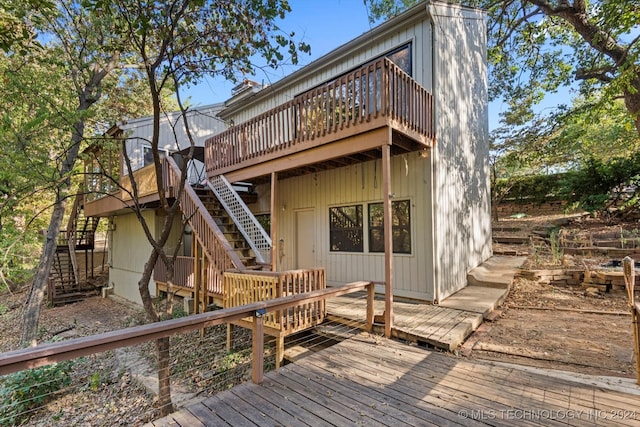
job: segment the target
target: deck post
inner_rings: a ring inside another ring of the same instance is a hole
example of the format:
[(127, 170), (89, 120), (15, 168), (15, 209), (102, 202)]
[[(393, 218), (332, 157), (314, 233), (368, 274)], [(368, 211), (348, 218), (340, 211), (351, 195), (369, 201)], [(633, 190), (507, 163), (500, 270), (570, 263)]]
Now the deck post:
[(194, 264), (193, 268), (194, 274), (194, 314), (200, 313), (200, 303), (201, 305), (200, 296), (200, 289), (199, 270), (198, 247), (197, 239), (193, 237), (192, 242), (192, 254), (194, 258)]
[(277, 192), (278, 176), (277, 172), (271, 172), (271, 189), (270, 210), (271, 214), (270, 229), (270, 236), (272, 241), (271, 252), (271, 271), (277, 271), (277, 219), (278, 215), (277, 204)]
[(374, 315), (374, 306), (375, 288), (375, 284), (371, 281), (367, 286), (367, 296), (366, 319), (366, 329), (369, 333), (373, 331)]
[(390, 338), (392, 329), (393, 315), (393, 244), (392, 231), (391, 180), (391, 151), (392, 131), (390, 127), (387, 143), (381, 146), (382, 154), (383, 194), (384, 210), (384, 239), (385, 261), (385, 310), (384, 314), (385, 326), (385, 337)]
[(252, 379), (253, 383), (260, 384), (264, 381), (264, 319), (265, 309), (255, 311), (253, 318), (252, 339)]

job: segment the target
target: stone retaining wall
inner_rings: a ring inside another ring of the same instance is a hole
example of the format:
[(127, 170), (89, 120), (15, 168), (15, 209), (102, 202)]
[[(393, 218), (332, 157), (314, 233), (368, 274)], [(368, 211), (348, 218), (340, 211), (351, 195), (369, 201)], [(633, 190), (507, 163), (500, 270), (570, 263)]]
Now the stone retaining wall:
[[(517, 275), (530, 280), (534, 280), (540, 283), (561, 286), (571, 285), (576, 286), (580, 285), (583, 289), (596, 288), (600, 293), (621, 292), (626, 292), (623, 271), (595, 270), (588, 271), (577, 269), (562, 269), (530, 270), (520, 269)], [(635, 291), (640, 293), (640, 272), (637, 272), (635, 278)]]

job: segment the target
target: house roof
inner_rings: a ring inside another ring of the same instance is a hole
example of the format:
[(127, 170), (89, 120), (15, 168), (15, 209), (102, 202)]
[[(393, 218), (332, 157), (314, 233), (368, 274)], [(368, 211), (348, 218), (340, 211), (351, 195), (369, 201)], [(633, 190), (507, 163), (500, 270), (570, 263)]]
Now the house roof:
[[(142, 123), (154, 120), (152, 115), (135, 118), (116, 123), (114, 126), (124, 130), (134, 127)], [(203, 106), (196, 106), (188, 109), (186, 114), (195, 114), (199, 112), (201, 113), (209, 111), (218, 111), (224, 108), (224, 103), (216, 103)], [(180, 111), (174, 111), (161, 115), (161, 121), (174, 121), (180, 117), (181, 113)]]
[(307, 65), (258, 92), (246, 97), (238, 102), (229, 103), (233, 98), (227, 100), (226, 107), (217, 115), (225, 121), (238, 111), (267, 98), (276, 92), (307, 78), (320, 70), (348, 57), (354, 52), (374, 43), (390, 32), (395, 31), (400, 26), (429, 15), (429, 5), (439, 5), (467, 10), (480, 10), (475, 8), (438, 0), (422, 1), (413, 7), (342, 45)]

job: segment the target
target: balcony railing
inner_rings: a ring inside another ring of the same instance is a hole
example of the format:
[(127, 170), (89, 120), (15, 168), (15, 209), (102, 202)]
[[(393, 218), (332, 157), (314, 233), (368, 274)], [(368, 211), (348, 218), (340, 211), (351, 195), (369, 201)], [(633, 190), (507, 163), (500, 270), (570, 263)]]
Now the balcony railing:
[[(129, 175), (120, 176), (118, 185), (114, 183), (112, 177), (107, 176), (105, 171), (87, 172), (86, 184), (87, 192), (85, 196), (85, 216), (107, 216), (117, 211), (134, 205), (134, 193)], [(155, 166), (151, 164), (132, 172), (132, 177), (136, 184), (138, 201), (145, 203), (159, 201), (159, 195), (157, 187)], [(162, 171), (162, 187), (165, 192), (166, 197), (173, 197), (173, 190), (168, 161), (164, 158), (161, 163)]]
[(205, 144), (206, 169), (208, 176), (214, 176), (255, 162), (275, 158), (311, 148), (386, 125), (408, 134), (428, 146), (435, 137), (433, 122), (433, 99), (430, 93), (387, 58), (382, 58), (358, 69), (343, 75), (330, 82), (296, 97), (291, 101), (221, 133), (207, 140)]
[[(195, 257), (176, 256), (174, 267), (174, 271), (173, 284), (178, 287), (194, 290), (194, 279), (195, 281), (194, 269)], [(154, 268), (154, 272), (153, 279), (158, 282), (167, 283), (168, 279), (167, 270), (161, 259), (158, 259)], [(207, 290), (210, 295), (222, 295), (222, 286), (220, 280), (209, 280), (207, 283)], [(212, 265), (207, 265), (207, 277), (215, 278), (217, 273)]]

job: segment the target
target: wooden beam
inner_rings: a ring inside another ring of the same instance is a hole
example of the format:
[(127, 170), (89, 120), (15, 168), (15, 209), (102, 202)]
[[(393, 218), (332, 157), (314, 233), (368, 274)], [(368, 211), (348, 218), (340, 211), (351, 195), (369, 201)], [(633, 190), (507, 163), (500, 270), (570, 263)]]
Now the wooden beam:
[(277, 271), (277, 249), (278, 243), (277, 228), (278, 210), (277, 206), (278, 174), (277, 172), (271, 172), (271, 190), (270, 211), (271, 215), (270, 222), (270, 234), (272, 242), (271, 251), (271, 261), (272, 271)]
[[(383, 183), (382, 187), (383, 191), (384, 227), (385, 268), (385, 337), (391, 338), (392, 325), (393, 321), (393, 250), (392, 219), (391, 192), (391, 145), (382, 145), (382, 167)], [(392, 131), (389, 128), (389, 139)]]
[(342, 157), (364, 151), (380, 147), (381, 145), (390, 143), (390, 131), (388, 127), (377, 128), (377, 129), (331, 143), (319, 146), (300, 152), (294, 153), (268, 161), (256, 161), (252, 159), (252, 164), (240, 169), (240, 165), (234, 166), (235, 170), (226, 172), (225, 175), (230, 182), (246, 181), (259, 176), (268, 175), (274, 172), (281, 172), (289, 169), (293, 169), (318, 163), (323, 161)]

